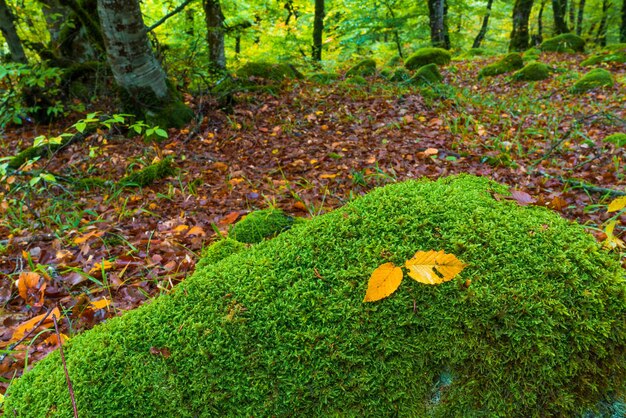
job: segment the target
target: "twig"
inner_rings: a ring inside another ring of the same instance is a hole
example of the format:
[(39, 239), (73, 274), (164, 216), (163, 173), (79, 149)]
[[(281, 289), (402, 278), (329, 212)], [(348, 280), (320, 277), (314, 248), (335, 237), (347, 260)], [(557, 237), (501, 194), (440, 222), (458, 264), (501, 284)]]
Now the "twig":
[(52, 306), (48, 310), (43, 318), (29, 331), (21, 338), (17, 341), (8, 346), (6, 350), (7, 352), (6, 354), (0, 355), (0, 362), (1, 362), (5, 359), (9, 352), (23, 341), (29, 337), (35, 330), (39, 328), (39, 327), (47, 318), (53, 310)]
[(538, 173), (546, 177), (559, 180), (563, 183), (569, 184), (574, 187), (579, 188), (592, 193), (599, 193), (612, 196), (626, 196), (626, 191), (612, 189), (591, 185), (581, 181), (572, 179), (565, 178), (561, 176), (553, 176), (543, 171), (538, 171)]
[(73, 407), (74, 417), (78, 418), (78, 413), (74, 393), (72, 384), (69, 375), (63, 351), (62, 341), (60, 335), (57, 322), (55, 315), (52, 315), (53, 320), (56, 334), (59, 346), (59, 351), (62, 362), (70, 396), (72, 405)]
[(185, 0), (184, 2), (167, 14), (160, 19), (152, 25), (146, 28), (146, 32), (150, 32), (152, 31), (162, 24), (171, 17), (176, 14), (183, 10), (187, 5), (194, 1), (195, 0)]
[(11, 242), (16, 243), (26, 243), (28, 244), (37, 241), (53, 241), (57, 237), (53, 234), (43, 234), (39, 235), (36, 235), (24, 237), (19, 237), (11, 239), (0, 240), (0, 245), (5, 246)]

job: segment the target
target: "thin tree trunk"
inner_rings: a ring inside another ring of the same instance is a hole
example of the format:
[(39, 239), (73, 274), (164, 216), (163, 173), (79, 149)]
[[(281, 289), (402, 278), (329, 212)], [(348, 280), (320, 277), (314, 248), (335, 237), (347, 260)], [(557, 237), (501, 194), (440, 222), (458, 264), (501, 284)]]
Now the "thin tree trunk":
[(450, 49), (450, 41), (447, 23), (447, 12), (448, 8), (446, 0), (428, 0), (429, 15), (431, 34), (431, 43), (434, 47), (438, 47), (446, 49)]
[[(584, 11), (586, 0), (580, 0), (579, 5), (577, 18), (576, 25), (576, 34), (581, 37), (583, 23)], [(626, 0), (624, 4), (626, 5)]]
[(626, 43), (626, 0), (623, 0), (621, 16), (620, 37), (620, 42), (625, 43)]
[(240, 54), (241, 50), (241, 35), (236, 35), (235, 40), (235, 52), (236, 54)]
[(14, 21), (14, 17), (5, 0), (0, 0), (0, 30), (4, 38), (8, 45), (11, 56), (11, 61), (19, 63), (27, 63), (27, 59), (20, 39), (17, 33)]
[(569, 31), (567, 24), (565, 19), (567, 10), (567, 0), (552, 0), (553, 12), (555, 27), (555, 33), (558, 34), (568, 33)]
[(315, 0), (315, 12), (314, 16), (313, 39), (312, 54), (312, 58), (317, 61), (321, 61), (322, 57), (323, 34), (325, 13), (325, 0)]
[(488, 25), (492, 7), (493, 0), (488, 0), (486, 14), (484, 15), (480, 31), (479, 32), (473, 42), (472, 48), (480, 48), (482, 41), (483, 41), (488, 29)]
[(512, 18), (513, 22), (513, 28), (510, 41), (509, 50), (514, 51), (523, 51), (527, 49), (529, 44), (529, 36), (528, 23), (534, 0), (516, 0), (514, 6)]
[(608, 10), (610, 6), (609, 0), (603, 0), (602, 7), (602, 15), (596, 36), (595, 42), (602, 47), (606, 46), (606, 34), (607, 30)]
[(540, 6), (540, 7), (537, 18), (537, 29), (538, 31), (536, 37), (534, 37), (533, 42), (534, 45), (540, 45), (543, 41), (543, 15), (545, 8), (545, 4), (546, 0), (542, 0)]
[(209, 52), (209, 60), (214, 69), (218, 70), (222, 70), (226, 68), (226, 64), (224, 40), (224, 17), (219, 0), (204, 0), (203, 3), (207, 28), (207, 40)]
[(574, 27), (575, 29), (576, 19), (576, 1), (574, 0), (569, 0), (568, 9), (568, 13), (569, 27), (573, 29)]

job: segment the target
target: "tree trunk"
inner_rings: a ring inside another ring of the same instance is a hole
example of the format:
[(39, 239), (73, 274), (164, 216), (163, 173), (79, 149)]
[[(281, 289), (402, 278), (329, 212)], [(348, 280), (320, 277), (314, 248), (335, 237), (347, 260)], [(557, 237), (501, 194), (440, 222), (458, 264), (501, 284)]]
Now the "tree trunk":
[(0, 0), (0, 30), (4, 38), (8, 45), (11, 56), (11, 61), (19, 63), (27, 63), (27, 59), (20, 39), (17, 33), (14, 21), (14, 17), (5, 0)]
[(58, 46), (59, 42), (63, 23), (65, 22), (68, 16), (68, 10), (60, 5), (57, 0), (38, 0), (42, 5), (42, 12), (46, 21), (48, 31), (50, 35), (50, 42), (53, 47)]
[(544, 14), (546, 0), (542, 0), (540, 6), (537, 18), (537, 34), (536, 36), (532, 35), (532, 44), (535, 45), (540, 45), (543, 41), (543, 12)]
[(123, 101), (126, 109), (146, 118), (146, 122), (164, 127), (182, 126), (192, 118), (192, 111), (181, 103), (176, 92), (167, 81), (165, 73), (156, 59), (150, 47), (138, 0), (97, 0), (98, 12), (103, 32), (108, 61), (116, 81), (123, 90)]
[(621, 16), (620, 37), (620, 42), (625, 43), (626, 43), (626, 0), (623, 0)]
[(610, 6), (609, 0), (603, 0), (602, 7), (602, 15), (596, 36), (595, 42), (602, 47), (606, 46), (606, 34), (607, 30), (608, 10)]
[(312, 58), (317, 61), (321, 61), (322, 57), (323, 34), (325, 13), (325, 0), (315, 0), (315, 11), (314, 18), (313, 37), (312, 54)]
[(220, 71), (226, 69), (226, 63), (224, 41), (224, 17), (219, 0), (203, 0), (203, 4), (207, 28), (207, 40), (209, 52), (209, 60), (214, 69)]
[[(580, 0), (579, 5), (577, 18), (576, 25), (576, 34), (581, 37), (582, 31), (583, 19), (584, 15), (584, 11), (586, 0)], [(626, 5), (626, 0), (625, 3)]]
[(576, 20), (576, 1), (574, 0), (570, 0), (568, 6), (568, 16), (569, 26), (572, 30), (573, 29), (575, 28)]
[(438, 47), (446, 49), (450, 49), (450, 41), (447, 23), (447, 10), (448, 12), (447, 0), (428, 0), (429, 15), (431, 34), (431, 43), (434, 47)]
[(513, 28), (509, 48), (510, 51), (523, 51), (527, 49), (529, 44), (529, 36), (528, 23), (534, 0), (515, 0), (512, 18), (513, 22)]
[(488, 0), (486, 13), (483, 18), (482, 25), (480, 30), (473, 42), (472, 48), (480, 48), (482, 42), (487, 32), (489, 20), (492, 8), (493, 0)]
[(556, 35), (570, 32), (569, 31), (565, 18), (567, 10), (567, 0), (552, 0), (553, 12), (555, 27), (555, 31)]

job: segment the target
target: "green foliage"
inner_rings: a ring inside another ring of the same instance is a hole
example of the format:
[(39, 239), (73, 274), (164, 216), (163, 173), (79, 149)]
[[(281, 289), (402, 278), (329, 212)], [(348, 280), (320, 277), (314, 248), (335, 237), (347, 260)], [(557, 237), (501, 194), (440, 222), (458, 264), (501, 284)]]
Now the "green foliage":
[(360, 86), (365, 85), (367, 84), (367, 80), (362, 76), (358, 75), (355, 75), (350, 77), (343, 80), (343, 84), (348, 85), (355, 85)]
[(451, 62), (451, 55), (449, 51), (441, 48), (423, 48), (418, 50), (405, 61), (405, 67), (411, 71), (432, 63), (440, 65), (445, 65)]
[(291, 64), (281, 63), (276, 64), (264, 62), (248, 62), (236, 71), (237, 78), (248, 79), (252, 77), (257, 78), (275, 81), (281, 81), (285, 79), (299, 79), (303, 78), (302, 74)]
[[(176, 128), (181, 128), (184, 126), (194, 117), (194, 111), (181, 101), (179, 100), (174, 100), (164, 106), (156, 111), (147, 111), (145, 114), (146, 122), (151, 125), (159, 127)], [(156, 136), (162, 139), (165, 137), (155, 132)]]
[(587, 66), (596, 65), (602, 63), (626, 63), (626, 44), (615, 44), (606, 47), (599, 53), (589, 57), (580, 64), (583, 66)]
[[(21, 151), (9, 160), (7, 167), (11, 169), (16, 170), (26, 163), (44, 156), (50, 156), (56, 151), (64, 147), (73, 139), (72, 135), (65, 135), (55, 138), (51, 141), (46, 140), (42, 141), (44, 143), (37, 143)], [(43, 136), (38, 138), (44, 138)]]
[(534, 61), (536, 62), (531, 62), (513, 74), (512, 77), (514, 80), (523, 81), (537, 81), (546, 79), (550, 77), (550, 68), (546, 64)]
[(540, 45), (541, 51), (556, 52), (584, 52), (586, 42), (583, 38), (571, 33), (565, 33), (546, 40)]
[(376, 61), (372, 59), (365, 59), (356, 64), (349, 69), (348, 70), (345, 75), (347, 78), (355, 76), (362, 76), (362, 77), (375, 75), (376, 71)]
[[(392, 416), (477, 417), (580, 416), (592, 410), (605, 396), (623, 396), (626, 383), (626, 287), (620, 262), (580, 227), (541, 207), (519, 207), (515, 202), (494, 199), (494, 194), (507, 194), (506, 188), (482, 178), (463, 176), (430, 182), (411, 181), (380, 188), (333, 212), (214, 264), (206, 263), (171, 293), (69, 340), (64, 349), (80, 416), (171, 416), (184, 417), (227, 416)], [(417, 251), (442, 250), (454, 254), (468, 265), (456, 279), (433, 288), (408, 281), (390, 298), (367, 304), (361, 303), (372, 271), (384, 262), (401, 263)], [(20, 416), (72, 417), (72, 410), (59, 353), (55, 351), (10, 386), (4, 407)]]
[(149, 185), (160, 179), (173, 175), (175, 173), (175, 169), (172, 164), (172, 157), (167, 157), (162, 160), (130, 174), (119, 181), (119, 185), (126, 187), (144, 187)]
[(402, 67), (398, 67), (388, 74), (387, 79), (392, 82), (403, 82), (407, 81), (411, 79), (411, 74), (406, 68)]
[(609, 87), (613, 86), (615, 82), (614, 78), (610, 72), (604, 69), (597, 68), (590, 71), (581, 78), (575, 83), (571, 89), (572, 93), (580, 94), (596, 88), (603, 87)]
[(520, 69), (524, 66), (522, 56), (518, 53), (513, 52), (508, 54), (498, 61), (481, 69), (479, 73), (479, 78), (490, 77), (507, 73), (511, 72), (515, 70)]
[(613, 144), (618, 147), (626, 147), (626, 133), (615, 133), (604, 138), (604, 142), (612, 143)]
[(268, 238), (271, 238), (288, 229), (292, 226), (294, 222), (293, 218), (284, 214), (281, 210), (270, 208), (252, 212), (236, 224), (229, 233), (229, 237), (243, 243), (253, 244), (258, 243)]
[(409, 81), (410, 84), (414, 84), (419, 86), (424, 85), (431, 85), (439, 83), (443, 80), (443, 76), (441, 74), (437, 65), (435, 64), (427, 64), (427, 65), (420, 67)]

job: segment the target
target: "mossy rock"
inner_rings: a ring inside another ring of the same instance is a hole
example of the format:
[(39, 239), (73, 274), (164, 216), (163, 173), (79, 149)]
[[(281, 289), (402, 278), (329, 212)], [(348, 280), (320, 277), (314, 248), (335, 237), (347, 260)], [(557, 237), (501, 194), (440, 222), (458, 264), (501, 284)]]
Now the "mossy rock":
[(201, 257), (196, 266), (197, 270), (209, 265), (214, 264), (226, 258), (244, 251), (248, 248), (246, 244), (230, 238), (226, 238), (215, 242), (202, 250)]
[(343, 84), (350, 86), (354, 86), (354, 85), (358, 86), (362, 86), (367, 84), (368, 83), (366, 79), (362, 76), (358, 75), (355, 75), (350, 77), (343, 80)]
[(604, 69), (597, 68), (590, 71), (575, 83), (571, 89), (572, 93), (580, 94), (596, 88), (603, 87), (609, 87), (614, 86), (615, 82), (614, 78), (610, 72)]
[(167, 157), (160, 161), (151, 165), (132, 173), (120, 180), (118, 184), (123, 187), (145, 187), (152, 184), (156, 181), (172, 175), (176, 172), (175, 168), (173, 166), (171, 157)]
[(444, 79), (440, 72), (436, 64), (429, 64), (419, 68), (414, 75), (407, 83), (417, 85), (419, 86), (424, 85), (431, 85), (440, 83)]
[(581, 66), (588, 66), (595, 65), (603, 63), (626, 63), (626, 42), (621, 44), (616, 44), (605, 47), (601, 52), (592, 56), (581, 62)]
[(284, 63), (249, 62), (237, 70), (236, 74), (238, 78), (247, 79), (252, 77), (257, 78), (274, 81), (281, 81), (287, 79), (302, 79), (303, 75), (293, 65)]
[(395, 67), (403, 65), (403, 59), (399, 55), (395, 55), (384, 64), (385, 67), (390, 68), (395, 68)]
[(540, 48), (542, 51), (553, 52), (584, 52), (586, 41), (581, 37), (571, 33), (565, 33), (546, 40), (540, 44)]
[(386, 77), (388, 81), (393, 82), (403, 82), (407, 81), (411, 79), (411, 74), (406, 68), (402, 67), (399, 67), (395, 69)]
[(604, 138), (604, 142), (611, 143), (618, 147), (626, 147), (626, 133), (615, 133)]
[(551, 72), (550, 67), (543, 63), (537, 62), (531, 62), (513, 74), (512, 77), (514, 80), (523, 81), (537, 81), (544, 80), (550, 77)]
[(487, 51), (483, 48), (470, 48), (469, 50), (465, 51), (464, 55), (471, 57), (482, 56), (487, 55)]
[(420, 48), (405, 61), (405, 67), (409, 70), (415, 70), (421, 67), (432, 63), (440, 65), (447, 65), (451, 60), (451, 55), (449, 51), (441, 48)]
[(170, 128), (182, 128), (194, 117), (194, 111), (181, 101), (175, 100), (165, 105), (161, 108), (153, 111), (149, 110), (145, 112), (146, 123), (151, 126), (158, 126), (165, 129)]
[(541, 50), (538, 48), (532, 48), (523, 52), (523, 57), (524, 61), (530, 62), (539, 60), (539, 59), (541, 55)]
[(376, 64), (375, 60), (371, 59), (365, 59), (356, 64), (349, 69), (348, 70), (345, 75), (346, 78), (357, 76), (365, 77), (374, 75), (376, 72)]
[(331, 84), (335, 82), (340, 78), (338, 74), (334, 73), (325, 72), (321, 72), (319, 73), (315, 73), (308, 76), (308, 80), (320, 84)]
[(479, 74), (479, 78), (490, 77), (499, 75), (507, 73), (523, 68), (524, 65), (522, 57), (519, 53), (513, 52), (508, 54), (498, 61), (494, 63), (487, 66), (480, 70)]
[(258, 243), (268, 238), (271, 238), (288, 229), (292, 226), (294, 222), (293, 217), (288, 216), (278, 209), (271, 208), (252, 212), (246, 216), (240, 221), (236, 223), (230, 232), (229, 237), (240, 242), (249, 244)]
[[(465, 175), (433, 181), (410, 181), (379, 188), (337, 210), (213, 264), (205, 264), (170, 293), (69, 340), (63, 348), (80, 416), (174, 416), (178, 417), (247, 416), (339, 416), (478, 417), (583, 416), (607, 396), (624, 397), (626, 385), (626, 284), (618, 255), (607, 252), (581, 227), (540, 206), (525, 207), (495, 196), (508, 194), (507, 188), (482, 178)], [(54, 351), (9, 386), (4, 409), (19, 417), (73, 417), (59, 351)], [(370, 275), (380, 264), (392, 262), (400, 266), (417, 251), (444, 250), (468, 264), (454, 280), (435, 286), (420, 284), (406, 277), (396, 292), (379, 302), (362, 303)]]

